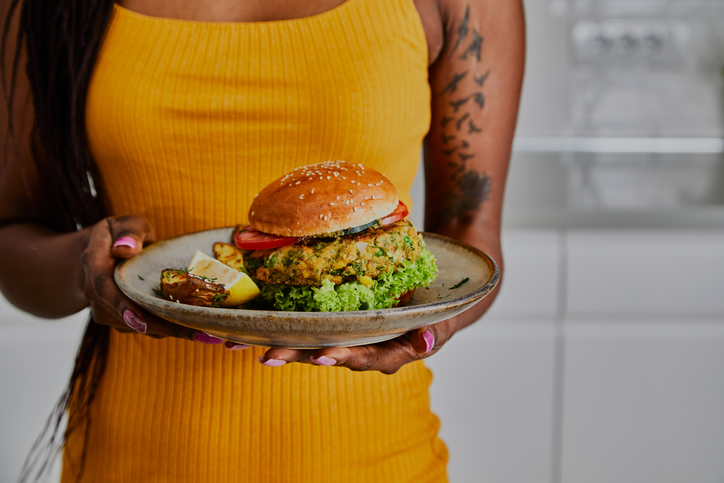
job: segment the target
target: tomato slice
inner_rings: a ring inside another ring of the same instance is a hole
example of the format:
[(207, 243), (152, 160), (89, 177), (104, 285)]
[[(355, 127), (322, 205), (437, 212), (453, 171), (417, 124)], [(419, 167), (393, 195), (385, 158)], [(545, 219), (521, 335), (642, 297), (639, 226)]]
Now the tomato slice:
[[(290, 237), (278, 236), (257, 231), (252, 226), (248, 225), (237, 232), (234, 236), (234, 241), (237, 247), (241, 249), (252, 250), (260, 250), (280, 247), (297, 243), (303, 239), (299, 237)], [(401, 200), (396, 209), (389, 215), (379, 220), (381, 226), (387, 225), (403, 219), (409, 214), (408, 208)]]
[(405, 218), (409, 213), (409, 211), (405, 204), (400, 200), (397, 208), (389, 215), (379, 220), (381, 226), (387, 225), (401, 220)]
[(256, 230), (250, 226), (246, 226), (237, 232), (234, 236), (234, 241), (237, 247), (241, 249), (252, 250), (260, 250), (272, 248), (276, 248), (288, 245), (294, 244), (302, 240), (302, 238), (296, 237), (286, 237), (263, 233)]

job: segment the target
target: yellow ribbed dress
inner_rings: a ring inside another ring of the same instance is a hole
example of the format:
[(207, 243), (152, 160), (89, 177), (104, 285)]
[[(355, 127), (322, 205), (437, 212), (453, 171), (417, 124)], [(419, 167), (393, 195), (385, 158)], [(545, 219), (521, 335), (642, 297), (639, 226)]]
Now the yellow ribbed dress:
[[(135, 214), (148, 218), (159, 238), (246, 222), (249, 204), (261, 187), (297, 166), (329, 160), (363, 163), (386, 174), (400, 191), (401, 199), (411, 206), (409, 192), (419, 161), (421, 143), (430, 123), (430, 94), (427, 79), (427, 42), (413, 0), (349, 0), (326, 13), (300, 19), (253, 23), (198, 22), (149, 17), (115, 6), (100, 52), (87, 97), (87, 136), (113, 215)], [(445, 482), (446, 448), (437, 437), (439, 421), (428, 409), (431, 374), (422, 362), (406, 365), (397, 374), (356, 373), (343, 368), (290, 364), (272, 369), (257, 362), (265, 348), (231, 351), (217, 345), (112, 332), (107, 367), (92, 409), (83, 482)], [(63, 459), (63, 483), (76, 481), (84, 435), (80, 430), (69, 439)]]

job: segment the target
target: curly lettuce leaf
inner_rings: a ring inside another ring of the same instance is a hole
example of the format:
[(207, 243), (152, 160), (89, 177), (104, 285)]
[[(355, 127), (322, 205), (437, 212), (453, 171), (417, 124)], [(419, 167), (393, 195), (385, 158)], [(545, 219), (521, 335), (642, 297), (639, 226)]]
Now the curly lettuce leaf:
[(321, 287), (274, 285), (261, 284), (261, 297), (278, 309), (286, 311), (320, 311), (329, 312), (391, 308), (401, 294), (413, 288), (427, 286), (438, 276), (434, 256), (424, 247), (419, 258), (414, 262), (404, 261), (402, 266), (395, 271), (381, 274), (370, 288), (357, 282), (349, 282), (335, 286), (330, 280), (324, 280)]

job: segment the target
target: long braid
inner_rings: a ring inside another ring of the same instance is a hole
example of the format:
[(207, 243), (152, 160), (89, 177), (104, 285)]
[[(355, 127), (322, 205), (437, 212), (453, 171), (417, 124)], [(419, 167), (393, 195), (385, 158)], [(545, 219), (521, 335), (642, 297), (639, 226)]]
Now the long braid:
[(39, 170), (53, 180), (65, 180), (57, 185), (56, 197), (75, 224), (66, 229), (89, 225), (101, 219), (104, 213), (93, 184), (84, 123), (85, 101), (92, 70), (113, 5), (112, 0), (83, 1), (79, 0), (62, 0), (45, 5), (42, 0), (24, 0), (20, 14), (20, 35), (25, 34), (25, 45), (27, 52), (27, 72), (35, 105), (37, 133), (43, 154), (37, 161)]
[[(33, 132), (35, 140), (34, 160), (40, 173), (45, 179), (62, 214), (55, 228), (61, 231), (72, 231), (95, 223), (105, 217), (105, 209), (94, 184), (92, 164), (85, 134), (85, 102), (92, 71), (113, 7), (113, 0), (62, 0), (54, 1), (32, 0), (12, 0), (3, 28), (0, 60), (4, 68), (8, 54), (8, 39), (11, 23), (15, 15), (19, 15), (19, 28), (10, 72), (2, 71), (2, 83), (9, 114), (9, 134), (13, 135), (13, 116), (17, 76), (23, 47), (27, 55), (26, 71), (33, 99), (35, 122)], [(26, 460), (19, 481), (38, 480), (47, 475), (50, 465), (72, 432), (87, 431), (90, 424), (90, 408), (104, 370), (108, 348), (109, 327), (96, 324), (89, 318), (78, 352), (69, 382)], [(85, 456), (84, 449), (78, 476), (80, 480)], [(65, 432), (60, 433), (67, 419)]]

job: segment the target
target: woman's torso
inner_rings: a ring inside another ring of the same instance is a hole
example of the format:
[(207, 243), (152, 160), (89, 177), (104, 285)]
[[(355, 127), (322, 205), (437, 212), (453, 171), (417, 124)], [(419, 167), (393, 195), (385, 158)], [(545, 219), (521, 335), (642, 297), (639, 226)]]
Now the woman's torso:
[[(430, 94), (427, 79), (428, 50), (424, 29), (412, 0), (349, 0), (321, 13), (300, 19), (265, 22), (198, 22), (150, 17), (115, 7), (89, 90), (86, 117), (89, 144), (113, 215), (143, 215), (153, 224), (158, 239), (199, 230), (244, 223), (250, 201), (263, 186), (296, 166), (335, 159), (364, 163), (388, 175), (406, 202), (419, 161), (420, 145), (429, 125)], [(298, 364), (275, 368), (262, 367), (256, 360), (264, 349), (236, 351), (175, 339), (162, 340), (112, 333), (106, 372), (92, 411), (84, 481), (310, 481), (322, 478), (346, 481), (444, 481), (446, 450), (436, 436), (439, 423), (429, 410), (428, 387), (432, 376), (422, 363), (408, 364), (393, 376)], [(81, 436), (76, 432), (65, 453), (64, 481), (70, 481), (80, 454)]]

